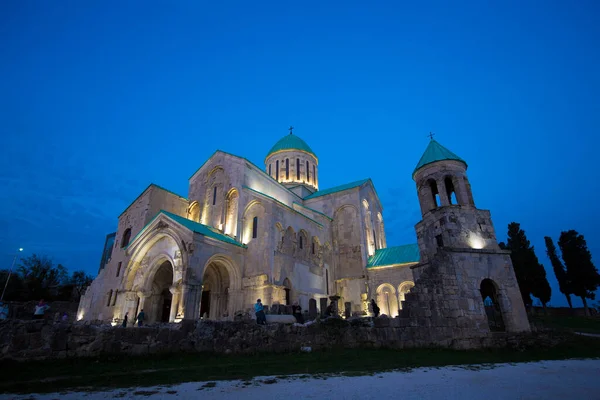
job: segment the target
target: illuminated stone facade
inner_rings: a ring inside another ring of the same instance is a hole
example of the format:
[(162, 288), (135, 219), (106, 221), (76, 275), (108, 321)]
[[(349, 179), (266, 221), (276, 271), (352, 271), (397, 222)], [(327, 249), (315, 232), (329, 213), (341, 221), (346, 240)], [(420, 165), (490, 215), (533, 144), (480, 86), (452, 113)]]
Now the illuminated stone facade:
[[(81, 301), (78, 313), (78, 319), (120, 322), (127, 312), (131, 322), (142, 308), (148, 322), (177, 322), (184, 319), (232, 320), (237, 313), (250, 310), (258, 297), (267, 305), (299, 303), (306, 311), (312, 298), (320, 305), (336, 298), (340, 315), (371, 315), (370, 299), (375, 299), (384, 315), (403, 318), (420, 318), (431, 314), (439, 299), (426, 297), (437, 291), (454, 301), (457, 293), (464, 295), (452, 310), (462, 308), (470, 320), (477, 321), (477, 329), (485, 330), (484, 298), (478, 291), (482, 280), (491, 279), (496, 290), (491, 296), (500, 307), (508, 330), (526, 330), (522, 302), (515, 297), (518, 290), (508, 255), (499, 249), (488, 212), (475, 208), (466, 175), (466, 163), (454, 160), (435, 160), (417, 168), (415, 179), (424, 219), (416, 225), (418, 245), (388, 249), (380, 200), (370, 179), (319, 191), (318, 159), (306, 143), (294, 136), (287, 136), (275, 145), (265, 159), (265, 169), (260, 168), (244, 158), (217, 150), (189, 179), (188, 199), (151, 184), (120, 216), (112, 253)], [(449, 288), (431, 287), (431, 279), (423, 278), (433, 266), (444, 269), (447, 262), (462, 263), (460, 268), (447, 271)], [(438, 182), (440, 187), (452, 180), (455, 188), (444, 187), (440, 205), (438, 191), (430, 182)]]

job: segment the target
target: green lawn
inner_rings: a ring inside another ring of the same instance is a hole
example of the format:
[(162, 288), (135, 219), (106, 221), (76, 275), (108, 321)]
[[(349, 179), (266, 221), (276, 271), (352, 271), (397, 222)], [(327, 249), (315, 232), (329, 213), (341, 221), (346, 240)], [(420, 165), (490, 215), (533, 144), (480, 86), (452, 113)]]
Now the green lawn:
[(531, 319), (538, 326), (568, 331), (600, 334), (600, 318), (596, 317), (559, 316), (536, 316)]
[(0, 393), (36, 393), (60, 391), (82, 388), (89, 390), (123, 387), (165, 385), (193, 381), (206, 381), (230, 379), (248, 379), (262, 375), (275, 375), (339, 373), (354, 375), (397, 369), (408, 369), (416, 367), (533, 361), (551, 359), (582, 358), (600, 357), (600, 339), (577, 336), (573, 336), (566, 342), (552, 349), (531, 349), (524, 351), (491, 350), (481, 351), (460, 351), (444, 349), (379, 350), (359, 349), (343, 349), (309, 353), (265, 354), (250, 356), (202, 354), (192, 354), (164, 356), (91, 359), (75, 359), (29, 362), (1, 362)]

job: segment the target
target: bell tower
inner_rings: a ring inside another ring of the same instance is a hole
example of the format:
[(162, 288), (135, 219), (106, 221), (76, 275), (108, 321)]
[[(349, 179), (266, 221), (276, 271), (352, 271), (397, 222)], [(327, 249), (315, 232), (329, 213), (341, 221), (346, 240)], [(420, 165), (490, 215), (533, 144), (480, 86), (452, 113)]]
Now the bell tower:
[[(420, 264), (413, 269), (416, 285), (411, 293), (424, 293), (420, 307), (425, 306), (441, 318), (452, 318), (457, 321), (457, 326), (466, 329), (476, 336), (486, 335), (489, 331), (529, 331), (529, 324), (514, 272), (509, 252), (500, 249), (492, 222), (490, 212), (476, 208), (467, 174), (467, 162), (443, 146), (432, 137), (413, 174), (423, 219), (415, 225), (420, 255)], [(407, 300), (417, 298), (410, 295)]]

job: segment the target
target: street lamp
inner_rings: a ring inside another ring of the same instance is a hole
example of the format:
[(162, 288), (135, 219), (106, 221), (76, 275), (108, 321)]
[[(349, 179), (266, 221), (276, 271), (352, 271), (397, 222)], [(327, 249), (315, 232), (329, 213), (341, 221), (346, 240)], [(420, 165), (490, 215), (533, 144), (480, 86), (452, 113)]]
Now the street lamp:
[(7, 288), (8, 283), (12, 273), (12, 269), (13, 269), (17, 258), (19, 254), (19, 253), (23, 251), (23, 248), (19, 248), (17, 253), (15, 253), (12, 264), (7, 277), (5, 285), (0, 298), (0, 303), (3, 299), (4, 295)]

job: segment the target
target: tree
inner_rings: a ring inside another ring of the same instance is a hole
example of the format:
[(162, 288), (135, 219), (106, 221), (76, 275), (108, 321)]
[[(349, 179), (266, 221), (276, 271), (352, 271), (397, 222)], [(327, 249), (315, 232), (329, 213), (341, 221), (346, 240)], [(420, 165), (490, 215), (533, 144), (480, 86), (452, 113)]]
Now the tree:
[(581, 298), (584, 306), (585, 314), (589, 316), (589, 312), (586, 299), (595, 299), (595, 292), (600, 284), (600, 275), (594, 265), (584, 237), (574, 230), (562, 231), (558, 243), (561, 250), (563, 260), (565, 264), (571, 291), (573, 294)]
[(570, 295), (572, 294), (570, 287), (570, 282), (569, 282), (566, 269), (556, 252), (556, 248), (551, 238), (547, 236), (545, 238), (544, 237), (548, 256), (550, 260), (556, 277), (559, 284), (560, 292), (564, 294), (566, 298), (570, 308), (572, 308), (572, 303)]
[(83, 294), (86, 288), (92, 283), (93, 279), (91, 276), (87, 275), (84, 271), (80, 270), (81, 271), (74, 271), (72, 275), (70, 280), (70, 284), (73, 285), (76, 296), (79, 299)]
[(44, 256), (40, 257), (34, 254), (32, 256), (22, 259), (18, 269), (22, 279), (25, 291), (25, 295), (28, 300), (54, 297), (57, 293), (60, 286), (66, 283), (68, 277), (66, 268), (59, 264), (55, 267), (50, 259)]
[(500, 248), (511, 251), (511, 258), (520, 291), (525, 305), (531, 306), (532, 302), (531, 296), (532, 294), (539, 299), (545, 307), (550, 298), (551, 292), (550, 286), (547, 280), (545, 270), (542, 264), (540, 264), (533, 247), (528, 240), (524, 231), (520, 228), (520, 224), (512, 221), (508, 226), (508, 235), (506, 244), (500, 242)]

